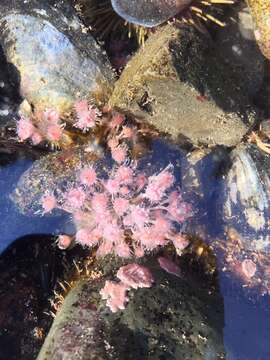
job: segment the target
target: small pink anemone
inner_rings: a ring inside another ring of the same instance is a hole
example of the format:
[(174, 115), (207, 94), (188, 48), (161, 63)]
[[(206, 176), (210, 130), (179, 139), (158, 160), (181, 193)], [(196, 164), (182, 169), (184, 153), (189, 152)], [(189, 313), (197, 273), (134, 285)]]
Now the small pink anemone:
[(29, 118), (21, 117), (18, 122), (17, 127), (17, 133), (20, 139), (21, 140), (23, 141), (31, 137), (33, 134), (35, 130), (35, 128)]
[(118, 197), (113, 200), (113, 208), (115, 212), (118, 216), (123, 216), (125, 212), (127, 212), (128, 209), (130, 205), (129, 202), (130, 201), (124, 198)]
[(152, 175), (149, 179), (147, 187), (146, 186), (144, 197), (148, 198), (151, 202), (158, 202), (162, 199), (165, 194), (165, 191), (170, 188), (173, 184), (175, 180), (175, 179), (172, 173), (173, 167), (172, 165), (169, 165), (158, 174), (156, 175)]
[(127, 158), (127, 150), (122, 146), (120, 145), (115, 148), (112, 148), (111, 151), (111, 155), (114, 161), (119, 164), (123, 163)]
[(57, 244), (59, 249), (64, 250), (68, 248), (71, 244), (73, 240), (73, 237), (72, 237), (68, 235), (59, 235), (57, 240)]
[(114, 314), (116, 311), (121, 310), (125, 309), (125, 305), (128, 300), (127, 292), (128, 288), (125, 284), (121, 283), (117, 283), (113, 281), (106, 281), (103, 289), (101, 289), (100, 293), (102, 297), (102, 299), (107, 300), (106, 304)]
[(249, 279), (251, 279), (255, 274), (257, 270), (257, 267), (255, 263), (250, 259), (246, 259), (242, 262), (241, 267), (243, 272), (245, 276)]
[(117, 275), (118, 279), (123, 283), (129, 288), (137, 289), (140, 288), (147, 288), (151, 287), (154, 281), (154, 279), (149, 269), (144, 266), (136, 264), (137, 263), (133, 263), (125, 266), (123, 266), (118, 270)]
[(76, 127), (84, 131), (94, 127), (96, 124), (98, 120), (99, 113), (98, 109), (93, 106), (89, 106), (87, 101), (85, 100), (80, 100), (82, 101), (77, 101), (74, 106), (75, 110), (77, 114), (77, 122), (73, 125)]
[(97, 175), (95, 169), (92, 167), (86, 167), (88, 168), (84, 168), (80, 173), (80, 179), (81, 183), (87, 186), (91, 186), (95, 184), (97, 180)]
[(165, 257), (159, 257), (158, 260), (158, 262), (161, 268), (167, 272), (174, 275), (178, 277), (181, 277), (181, 271), (178, 265), (177, 265), (169, 259)]
[(55, 196), (53, 195), (44, 195), (41, 200), (41, 203), (43, 210), (44, 213), (48, 213), (52, 211), (57, 205), (57, 201)]
[(86, 197), (86, 195), (84, 191), (80, 188), (76, 188), (69, 190), (67, 194), (66, 195), (67, 202), (69, 206), (73, 209), (78, 209), (82, 207), (85, 201)]
[(60, 124), (50, 124), (47, 128), (46, 137), (49, 141), (56, 142), (60, 141), (61, 138), (63, 134), (64, 129), (62, 125)]
[(114, 129), (120, 126), (124, 122), (125, 118), (122, 114), (116, 113), (112, 118), (109, 124), (109, 127), (112, 129)]

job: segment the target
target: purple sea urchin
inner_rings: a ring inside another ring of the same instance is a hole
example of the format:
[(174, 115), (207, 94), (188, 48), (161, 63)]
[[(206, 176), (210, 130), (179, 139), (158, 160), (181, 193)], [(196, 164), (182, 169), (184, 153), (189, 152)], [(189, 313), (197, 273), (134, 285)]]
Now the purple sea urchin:
[(176, 15), (190, 4), (193, 0), (154, 0), (150, 1), (146, 0), (137, 0), (133, 1), (127, 0), (111, 0), (112, 6), (115, 11), (123, 18), (129, 22), (146, 27), (153, 27), (161, 24)]
[(93, 0), (77, 0), (77, 8), (81, 14), (85, 21), (86, 25), (89, 25), (99, 38), (105, 39), (110, 34), (118, 31), (127, 32), (130, 38), (133, 34), (137, 37), (139, 44), (142, 44), (150, 28), (157, 26), (171, 19), (176, 19), (192, 25), (201, 21), (206, 22), (213, 22), (220, 26), (226, 25), (213, 15), (218, 5), (228, 5), (233, 4), (236, 0), (156, 0), (152, 1), (142, 0), (105, 0), (101, 1)]

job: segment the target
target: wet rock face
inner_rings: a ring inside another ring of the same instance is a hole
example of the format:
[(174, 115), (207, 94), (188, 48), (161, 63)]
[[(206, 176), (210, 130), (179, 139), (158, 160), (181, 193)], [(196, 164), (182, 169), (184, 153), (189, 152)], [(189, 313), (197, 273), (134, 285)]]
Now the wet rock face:
[[(99, 290), (103, 285), (103, 280), (96, 283), (92, 282), (85, 283), (81, 282), (70, 292), (56, 318), (38, 358), (40, 360), (48, 360), (64, 358), (66, 353), (70, 356), (69, 350), (72, 346), (73, 359), (93, 359), (89, 346), (94, 347), (93, 351), (104, 359), (122, 360), (153, 359), (224, 359), (224, 349), (222, 340), (223, 318), (223, 301), (216, 290), (209, 295), (208, 289), (187, 276), (179, 278), (165, 272), (154, 264), (151, 268), (156, 283), (149, 289), (140, 289), (130, 292), (130, 299), (126, 309), (113, 315), (100, 299)], [(88, 348), (86, 343), (85, 339), (88, 339)], [(76, 324), (80, 324), (78, 330)]]
[(240, 146), (233, 151), (231, 155), (232, 161), (232, 166), (226, 177), (223, 190), (225, 197), (225, 202), (223, 207), (224, 213), (224, 224), (229, 228), (235, 229), (240, 236), (243, 247), (248, 250), (264, 252), (269, 253), (270, 247), (270, 178), (269, 176), (270, 162), (269, 156), (261, 151), (256, 146), (250, 145), (248, 146)]
[(17, 71), (15, 67), (11, 64), (7, 63), (2, 50), (0, 46), (0, 127), (3, 129), (8, 127), (10, 128), (15, 126), (14, 116), (16, 115), (17, 111), (22, 100), (19, 91), (19, 76)]
[(112, 0), (111, 2), (114, 9), (117, 13), (127, 21), (133, 23), (148, 27), (156, 26), (164, 22), (170, 18), (174, 16), (184, 8), (191, 3), (192, 0), (154, 0), (150, 1), (146, 0), (137, 0), (133, 1), (127, 0)]
[(18, 72), (20, 81), (20, 90), (23, 97), (38, 110), (50, 107), (56, 109), (62, 113), (70, 108), (76, 99), (87, 97), (93, 98), (96, 102), (104, 100), (111, 89), (113, 77), (107, 58), (91, 36), (82, 32), (82, 25), (70, 5), (66, 2), (32, 0), (25, 3), (18, 0), (11, 3), (7, 1), (1, 1), (0, 8), (0, 14), (1, 42), (7, 61), (15, 66)]
[(135, 114), (137, 118), (150, 123), (161, 131), (170, 134), (175, 141), (182, 137), (195, 144), (220, 144), (231, 146), (240, 142), (243, 136), (254, 121), (255, 117), (254, 111), (250, 106), (247, 94), (238, 78), (233, 73), (229, 66), (224, 64), (222, 59), (207, 43), (206, 38), (200, 36), (194, 29), (188, 28), (177, 29), (171, 25), (166, 25), (150, 37), (144, 48), (140, 50), (128, 64), (117, 83), (111, 99), (110, 104)]
[(54, 360), (61, 359), (84, 360), (106, 359), (104, 342), (100, 335), (100, 321), (96, 308), (93, 290), (86, 281), (80, 281), (75, 288), (72, 289), (68, 295), (52, 326), (43, 346), (37, 358), (39, 360)]
[(223, 28), (218, 31), (215, 41), (217, 48), (225, 63), (232, 67), (231, 68), (235, 75), (239, 77), (246, 90), (251, 97), (255, 95), (262, 85), (264, 74), (264, 57), (262, 55), (254, 37), (252, 19), (248, 6), (241, 4), (239, 6), (232, 9), (230, 14), (234, 21), (229, 21), (226, 27)]
[(250, 8), (253, 19), (254, 25), (254, 34), (259, 46), (262, 52), (266, 58), (270, 59), (270, 9), (268, 0), (248, 0), (247, 2)]

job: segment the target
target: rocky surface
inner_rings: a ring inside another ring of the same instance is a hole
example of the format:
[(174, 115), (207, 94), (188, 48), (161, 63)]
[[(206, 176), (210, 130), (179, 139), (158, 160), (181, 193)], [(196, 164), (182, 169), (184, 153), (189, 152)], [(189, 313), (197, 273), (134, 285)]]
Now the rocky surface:
[(229, 20), (226, 26), (218, 31), (215, 40), (218, 50), (224, 61), (232, 70), (236, 77), (240, 77), (241, 84), (246, 90), (252, 99), (262, 85), (264, 74), (264, 66), (265, 58), (261, 53), (254, 36), (254, 32), (251, 14), (248, 7), (241, 2), (238, 6), (231, 9)]
[[(3, 53), (2, 49), (0, 49), (0, 124), (1, 132), (5, 130), (8, 127), (15, 127), (15, 123), (14, 118), (17, 113), (20, 104), (22, 100), (19, 90), (19, 83), (20, 79), (13, 65), (7, 62)], [(7, 138), (7, 136), (4, 137)]]
[(65, 189), (66, 183), (72, 183), (76, 178), (76, 171), (81, 168), (82, 164), (85, 164), (97, 161), (102, 156), (97, 147), (94, 153), (95, 148), (87, 145), (83, 146), (72, 147), (69, 149), (61, 152), (48, 154), (37, 161), (20, 177), (16, 188), (11, 195), (13, 201), (23, 214), (32, 215), (39, 213), (41, 216), (42, 210), (40, 200), (45, 193), (51, 194), (63, 191)]
[(189, 360), (196, 359), (224, 359), (224, 350), (222, 340), (223, 316), (223, 304), (217, 290), (202, 285), (194, 279), (186, 275), (180, 278), (165, 272), (153, 262), (151, 269), (155, 279), (155, 285), (150, 289), (140, 289), (132, 292), (131, 297), (126, 309), (115, 314), (111, 313), (100, 300), (98, 292), (104, 281), (92, 282), (81, 281), (70, 292), (56, 318), (37, 360), (49, 360), (67, 357), (72, 360), (85, 359), (162, 359), (160, 358)]
[(27, 100), (29, 104), (37, 110), (43, 110), (48, 107), (57, 109), (61, 114), (70, 109), (76, 99), (88, 97), (97, 103), (103, 103), (112, 89), (114, 76), (106, 56), (89, 33), (88, 35), (77, 17), (73, 8), (65, 1), (43, 1), (33, 0), (25, 2), (20, 0), (11, 2), (5, 0), (0, 3), (0, 13), (1, 43), (7, 62), (13, 65), (13, 74), (16, 73), (19, 80), (21, 95)]
[(167, 24), (150, 37), (145, 46), (131, 59), (117, 83), (110, 101), (111, 105), (133, 113), (136, 117), (153, 125), (161, 131), (171, 135), (173, 139), (185, 138), (196, 145), (201, 144), (207, 145), (220, 144), (231, 146), (238, 143), (254, 122), (255, 114), (249, 103), (247, 94), (241, 83), (221, 58), (210, 46), (206, 39), (190, 28), (177, 28)]
[(79, 360), (80, 359), (88, 360), (105, 359), (105, 347), (104, 340), (100, 336), (100, 322), (92, 296), (93, 289), (87, 285), (87, 282), (81, 281), (70, 292), (66, 299), (53, 324), (42, 348), (37, 358), (38, 360), (61, 359)]

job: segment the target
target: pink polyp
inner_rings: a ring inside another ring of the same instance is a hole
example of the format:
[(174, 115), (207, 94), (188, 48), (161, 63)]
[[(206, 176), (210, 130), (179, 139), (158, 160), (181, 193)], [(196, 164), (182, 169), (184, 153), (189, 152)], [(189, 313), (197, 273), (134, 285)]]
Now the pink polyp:
[(68, 248), (71, 244), (73, 239), (71, 236), (67, 235), (60, 235), (57, 240), (57, 244), (59, 248), (59, 249), (64, 250)]
[(21, 117), (18, 122), (17, 127), (17, 132), (20, 139), (21, 140), (23, 141), (31, 137), (35, 130), (35, 128), (30, 120), (26, 118), (22, 117)]
[(81, 183), (85, 185), (90, 186), (94, 185), (97, 179), (97, 175), (96, 172), (93, 167), (88, 167), (90, 168), (84, 168), (80, 173), (80, 179)]
[(47, 131), (46, 136), (48, 140), (53, 141), (59, 141), (61, 138), (63, 134), (63, 127), (59, 124), (52, 124), (47, 127)]
[(86, 196), (84, 192), (81, 188), (76, 188), (69, 191), (66, 196), (68, 204), (73, 208), (76, 209), (78, 209), (82, 207), (86, 198)]
[(119, 310), (123, 310), (125, 307), (126, 302), (128, 302), (127, 292), (128, 288), (125, 284), (121, 283), (117, 283), (113, 281), (105, 281), (105, 286), (101, 289), (100, 293), (102, 297), (102, 299), (107, 300), (106, 304), (110, 309), (113, 313)]
[(46, 195), (42, 197), (41, 202), (42, 207), (45, 214), (46, 213), (51, 212), (57, 205), (57, 201), (54, 195)]
[(113, 206), (114, 210), (118, 216), (121, 216), (128, 210), (129, 206), (129, 201), (127, 199), (121, 198), (115, 198), (113, 201)]
[(127, 153), (126, 149), (120, 146), (117, 147), (112, 149), (111, 148), (111, 153), (113, 160), (117, 162), (119, 164), (123, 163), (125, 161), (127, 157)]
[(133, 263), (125, 266), (123, 266), (119, 269), (117, 273), (117, 277), (127, 286), (134, 289), (147, 287), (145, 288), (147, 288), (151, 287), (154, 281), (154, 279), (149, 269), (143, 266)]
[(173, 262), (169, 259), (164, 257), (159, 257), (158, 260), (160, 267), (167, 272), (174, 275), (178, 277), (181, 277), (181, 271), (179, 267)]
[(245, 259), (241, 264), (242, 270), (245, 276), (250, 279), (251, 278), (254, 276), (257, 270), (257, 266), (256, 265), (253, 261), (249, 259)]

